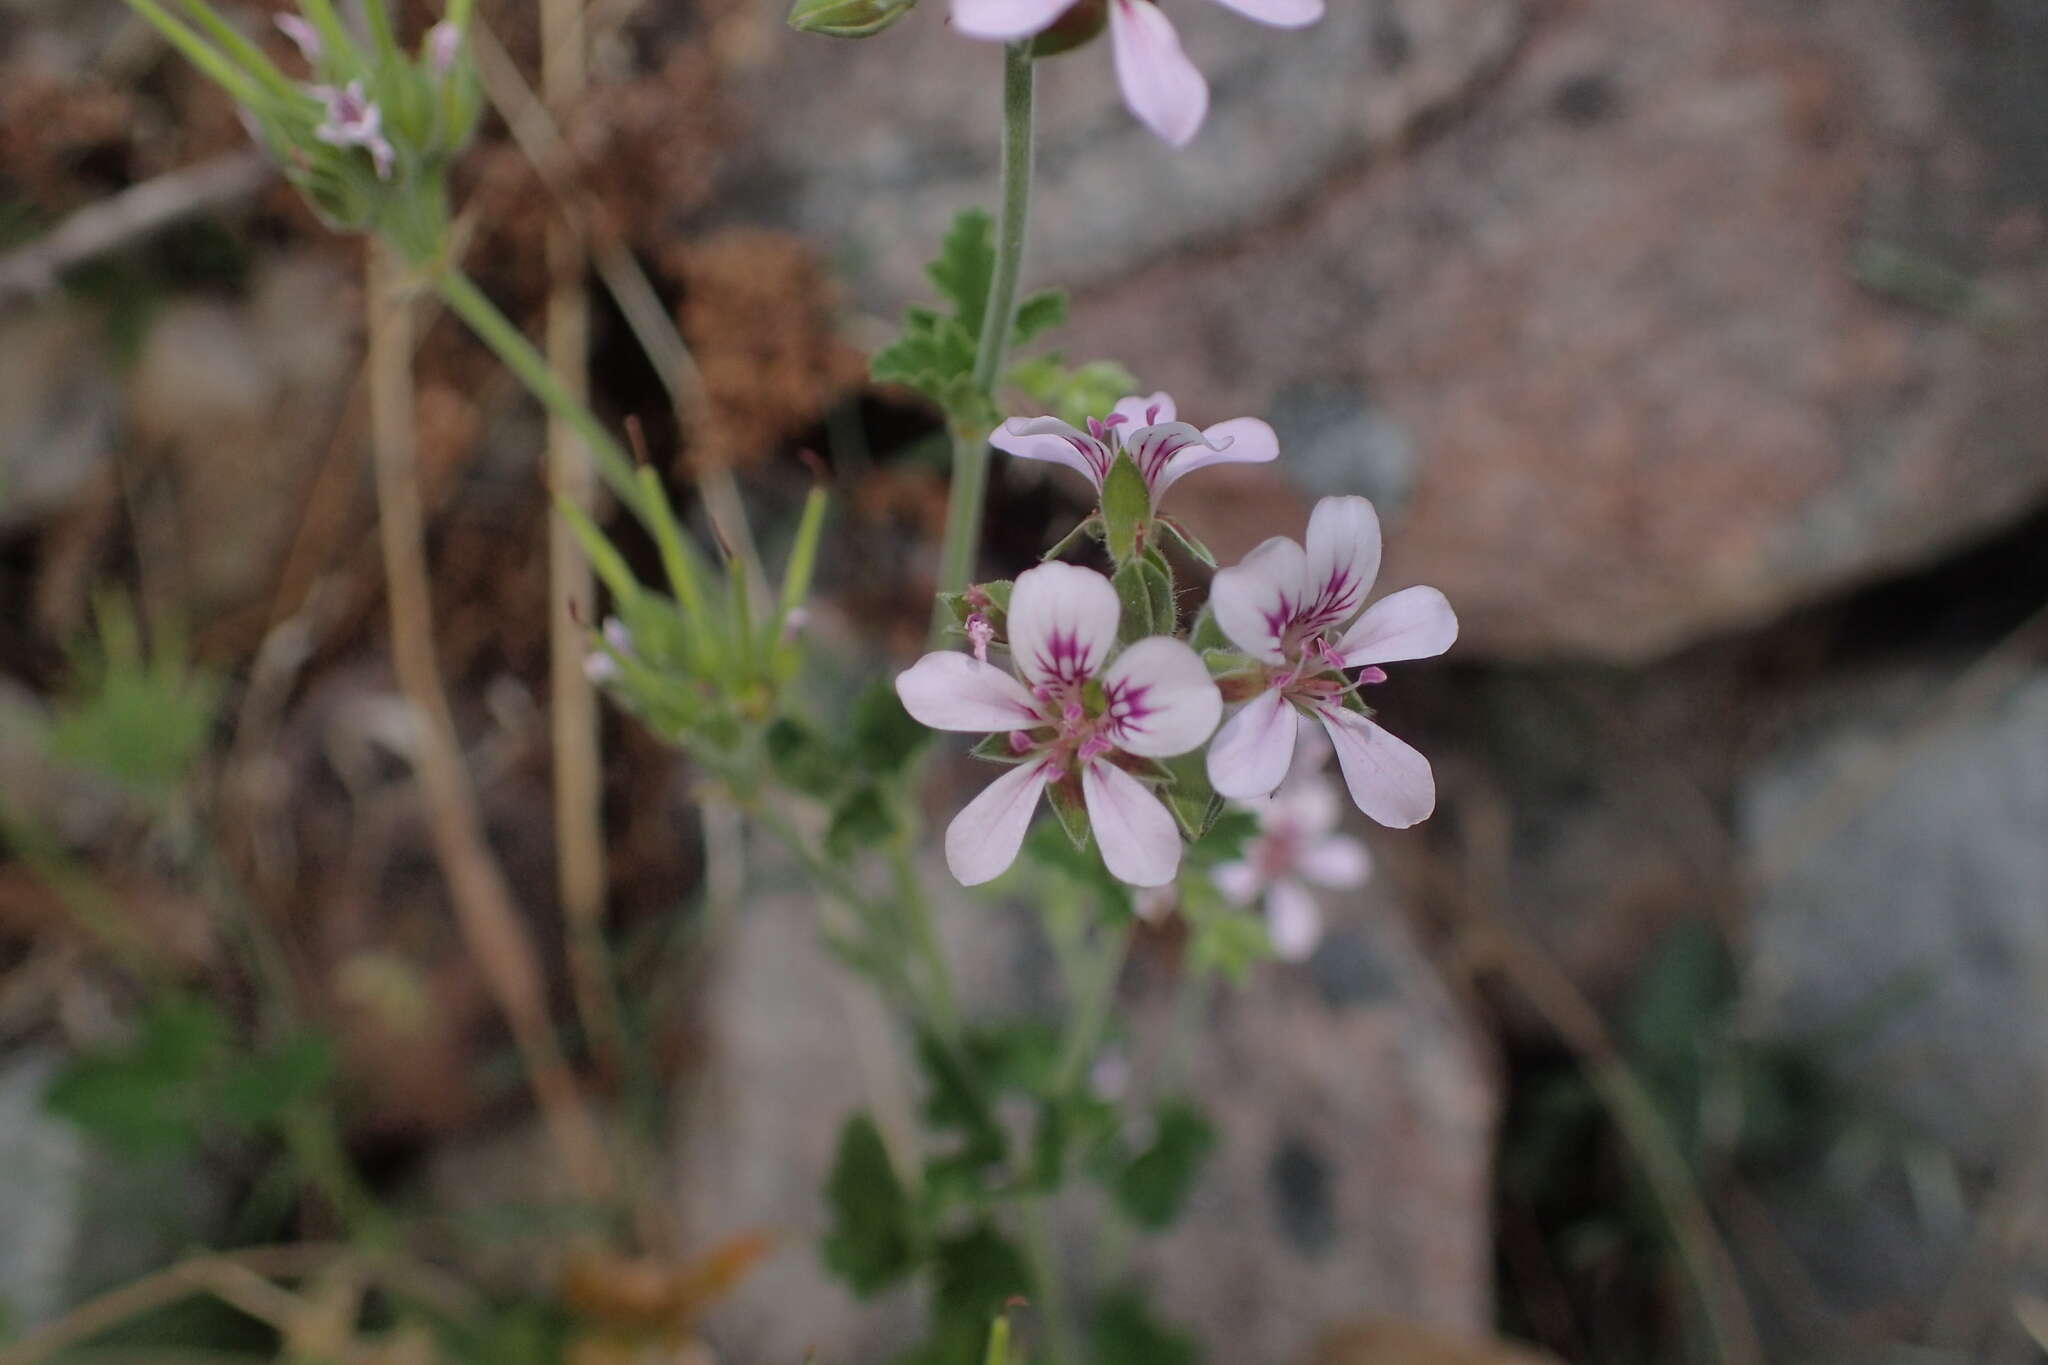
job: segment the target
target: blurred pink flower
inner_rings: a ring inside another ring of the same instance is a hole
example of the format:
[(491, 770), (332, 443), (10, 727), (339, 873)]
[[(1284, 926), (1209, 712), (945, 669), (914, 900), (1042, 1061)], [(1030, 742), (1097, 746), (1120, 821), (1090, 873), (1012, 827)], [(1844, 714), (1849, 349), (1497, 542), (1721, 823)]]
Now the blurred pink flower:
[(326, 104), (326, 119), (313, 133), (321, 141), (340, 148), (361, 147), (370, 152), (378, 179), (390, 179), (395, 158), (394, 148), (381, 131), (381, 112), (376, 104), (367, 98), (360, 80), (353, 80), (344, 88), (321, 86), (311, 87), (311, 92)]
[[(1186, 56), (1171, 22), (1153, 0), (1107, 0), (1113, 63), (1126, 104), (1140, 121), (1171, 146), (1184, 147), (1194, 138), (1206, 115), (1209, 95), (1206, 81)], [(953, 0), (953, 25), (966, 36), (995, 41), (1015, 41), (1046, 30), (1070, 8), (1074, 0)], [(1218, 0), (1244, 16), (1273, 27), (1296, 28), (1316, 22), (1324, 13), (1324, 0)]]
[(1015, 765), (963, 808), (948, 828), (944, 846), (949, 868), (962, 885), (978, 885), (1003, 873), (1015, 859), (1041, 796), (1053, 782), (1076, 782), (1108, 871), (1133, 886), (1159, 886), (1174, 879), (1183, 851), (1178, 827), (1165, 805), (1118, 760), (1122, 755), (1159, 759), (1193, 751), (1213, 732), (1221, 711), (1220, 695), (1200, 659), (1185, 643), (1162, 636), (1139, 640), (1111, 658), (1121, 610), (1115, 590), (1103, 574), (1055, 561), (1019, 575), (1008, 607), (1008, 642), (1015, 674), (964, 652), (929, 653), (896, 679), (896, 689), (911, 717), (936, 730), (1007, 733)]
[(1085, 432), (1055, 417), (1012, 418), (989, 436), (994, 447), (1016, 457), (1061, 464), (1087, 477), (1099, 494), (1118, 452), (1127, 450), (1142, 475), (1155, 508), (1168, 488), (1189, 473), (1214, 464), (1271, 462), (1278, 454), (1277, 438), (1268, 423), (1252, 417), (1237, 418), (1202, 429), (1177, 421), (1175, 403), (1169, 394), (1160, 391), (1148, 397), (1129, 396), (1120, 400), (1108, 418), (1090, 418)]
[[(1213, 580), (1210, 602), (1218, 626), (1233, 643), (1261, 666), (1264, 688), (1223, 724), (1208, 751), (1210, 782), (1222, 796), (1244, 799), (1265, 795), (1277, 788), (1289, 769), (1302, 716), (1319, 720), (1336, 752), (1350, 796), (1364, 813), (1388, 827), (1406, 828), (1428, 817), (1435, 805), (1434, 778), (1426, 758), (1345, 703), (1358, 686), (1385, 680), (1377, 664), (1440, 655), (1456, 640), (1457, 620), (1440, 590), (1415, 586), (1392, 594), (1359, 613), (1379, 571), (1382, 533), (1370, 501), (1349, 495), (1321, 499), (1310, 517), (1306, 548), (1285, 537), (1271, 538)], [(1346, 677), (1349, 670), (1362, 670), (1355, 682)]]
[(1321, 939), (1323, 919), (1313, 887), (1343, 891), (1363, 885), (1371, 874), (1371, 857), (1362, 843), (1336, 832), (1340, 807), (1333, 787), (1320, 769), (1329, 749), (1319, 742), (1299, 746), (1289, 778), (1272, 795), (1242, 804), (1259, 818), (1259, 833), (1248, 843), (1242, 860), (1221, 864), (1211, 870), (1211, 881), (1226, 898), (1242, 906), (1261, 900), (1276, 953), (1286, 961), (1307, 959)]
[(318, 66), (324, 54), (324, 44), (317, 29), (300, 15), (287, 12), (275, 15), (272, 22), (298, 48), (308, 65)]

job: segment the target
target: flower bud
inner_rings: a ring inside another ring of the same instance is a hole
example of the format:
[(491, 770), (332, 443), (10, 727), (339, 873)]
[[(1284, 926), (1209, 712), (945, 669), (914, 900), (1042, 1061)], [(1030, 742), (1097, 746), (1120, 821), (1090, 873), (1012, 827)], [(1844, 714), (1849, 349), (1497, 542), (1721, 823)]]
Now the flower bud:
[(860, 38), (877, 34), (907, 14), (916, 0), (797, 0), (787, 19), (789, 26), (800, 31), (847, 38)]

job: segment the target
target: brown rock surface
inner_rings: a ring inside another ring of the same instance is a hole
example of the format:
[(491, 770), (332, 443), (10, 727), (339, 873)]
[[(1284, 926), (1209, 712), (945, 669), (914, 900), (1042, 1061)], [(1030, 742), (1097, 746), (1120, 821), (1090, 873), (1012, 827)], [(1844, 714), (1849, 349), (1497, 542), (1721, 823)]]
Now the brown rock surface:
[[(2040, 241), (2043, 22), (1994, 6), (1967, 23), (1901, 0), (1706, 5), (1690, 0), (1592, 0), (1547, 17), (1501, 83), (1403, 163), (1334, 187), (1306, 210), (1208, 253), (1161, 263), (1081, 301), (1072, 351), (1120, 356), (1199, 419), (1269, 410), (1283, 439), (1283, 464), (1317, 493), (1364, 487), (1392, 503), (1389, 583), (1434, 582), (1459, 606), (1467, 651), (1640, 659), (1926, 557), (2017, 516), (2048, 491), (2043, 337), (2020, 313), (2048, 298)], [(1222, 543), (1242, 540), (1233, 501), (1204, 500), (1191, 480), (1183, 510)], [(1931, 277), (1949, 294), (1939, 311), (1907, 304)], [(1320, 420), (1345, 395), (1364, 432)], [(1327, 433), (1311, 460), (1293, 458), (1302, 436)]]

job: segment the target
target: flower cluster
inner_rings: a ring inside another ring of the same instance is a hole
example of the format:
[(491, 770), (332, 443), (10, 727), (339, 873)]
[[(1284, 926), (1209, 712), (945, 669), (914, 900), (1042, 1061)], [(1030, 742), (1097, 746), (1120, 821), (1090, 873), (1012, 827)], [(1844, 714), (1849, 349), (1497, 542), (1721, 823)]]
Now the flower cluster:
[[(896, 680), (910, 716), (933, 729), (989, 733), (978, 755), (1014, 765), (955, 818), (945, 841), (950, 868), (966, 885), (989, 881), (1012, 864), (1041, 796), (1048, 793), (1072, 832), (1092, 833), (1110, 873), (1133, 886), (1164, 886), (1178, 874), (1184, 829), (1158, 792), (1205, 780), (1213, 796), (1261, 802), (1262, 835), (1244, 861), (1216, 874), (1227, 896), (1247, 902), (1263, 891), (1283, 948), (1314, 942), (1314, 906), (1298, 884), (1355, 885), (1367, 872), (1363, 849), (1333, 835), (1334, 805), (1319, 774), (1305, 774), (1277, 796), (1312, 719), (1327, 734), (1354, 805), (1379, 823), (1400, 829), (1428, 817), (1435, 803), (1428, 759), (1375, 724), (1361, 689), (1386, 680), (1383, 664), (1441, 654), (1456, 639), (1456, 617), (1436, 588), (1410, 587), (1366, 606), (1382, 557), (1380, 527), (1370, 501), (1346, 495), (1322, 499), (1311, 514), (1306, 546), (1277, 536), (1215, 575), (1207, 608), (1187, 640), (1179, 637), (1177, 596), (1165, 558), (1142, 534), (1105, 534), (1116, 576), (1053, 560), (1002, 584), (974, 588), (956, 604), (970, 650), (931, 652)], [(1246, 417), (1201, 430), (1177, 420), (1170, 396), (1126, 398), (1083, 430), (1048, 417), (1006, 421), (990, 439), (1010, 455), (1064, 464), (1090, 479), (1104, 505), (1084, 526), (1114, 524), (1117, 470), (1140, 482), (1143, 517), (1181, 476), (1212, 463), (1273, 460), (1278, 443), (1266, 423)], [(1196, 775), (1158, 763), (1206, 745), (1207, 758)], [(1006, 646), (1014, 674), (989, 661), (989, 650)], [(1164, 603), (1145, 583), (1164, 582)]]
[(462, 59), (465, 39), (462, 23), (446, 19), (429, 30), (414, 56), (397, 49), (381, 4), (364, 8), (371, 32), (356, 34), (340, 23), (330, 5), (275, 15), (275, 25), (296, 48), (308, 72), (305, 80), (289, 78), (251, 45), (233, 49), (242, 69), (226, 65), (219, 75), (241, 105), (246, 126), (318, 212), (336, 229), (380, 232), (415, 260), (425, 260), (439, 247), (445, 229), (442, 178), (446, 166), (467, 142), (481, 112), (481, 89)]

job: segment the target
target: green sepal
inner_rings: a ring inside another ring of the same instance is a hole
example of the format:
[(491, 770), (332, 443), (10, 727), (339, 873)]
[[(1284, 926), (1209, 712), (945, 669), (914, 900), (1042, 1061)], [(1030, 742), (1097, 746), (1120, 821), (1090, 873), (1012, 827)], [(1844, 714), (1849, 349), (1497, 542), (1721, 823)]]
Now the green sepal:
[(1151, 513), (1150, 497), (1141, 472), (1127, 452), (1119, 452), (1104, 478), (1101, 500), (1106, 546), (1113, 562), (1120, 566), (1131, 560), (1136, 554)]
[(1150, 599), (1153, 634), (1174, 635), (1178, 624), (1178, 606), (1173, 574), (1170, 566), (1156, 546), (1148, 546), (1139, 562), (1144, 572), (1146, 586)]
[(987, 736), (972, 747), (969, 752), (972, 757), (985, 761), (1013, 766), (1033, 756), (1029, 753), (1016, 753), (1010, 745), (1010, 732), (998, 732)]
[[(1190, 633), (1189, 642), (1192, 648), (1208, 657), (1212, 652), (1232, 650), (1234, 646), (1215, 619), (1212, 603), (1205, 603), (1197, 615)], [(1212, 673), (1216, 671), (1212, 664)]]
[(790, 28), (800, 31), (844, 38), (863, 38), (879, 33), (907, 15), (915, 0), (798, 0), (786, 19)]
[(1076, 851), (1086, 851), (1091, 837), (1091, 828), (1078, 778), (1069, 776), (1049, 785), (1046, 789), (1049, 802), (1060, 824)]
[(1216, 561), (1213, 554), (1204, 543), (1173, 519), (1164, 516), (1155, 518), (1154, 525), (1163, 531), (1191, 557), (1206, 567), (1215, 569)]
[(1058, 558), (1085, 538), (1102, 539), (1104, 534), (1102, 519), (1097, 513), (1083, 521), (1072, 531), (1040, 556), (1044, 562)]
[(1124, 563), (1115, 570), (1111, 580), (1120, 604), (1118, 638), (1120, 643), (1127, 645), (1156, 633), (1152, 616), (1154, 597), (1144, 561), (1134, 559)]
[(1177, 823), (1190, 842), (1202, 840), (1226, 807), (1224, 800), (1215, 793), (1209, 782), (1204, 754), (1200, 750), (1164, 761), (1161, 765), (1167, 772), (1168, 782), (1162, 794)]

